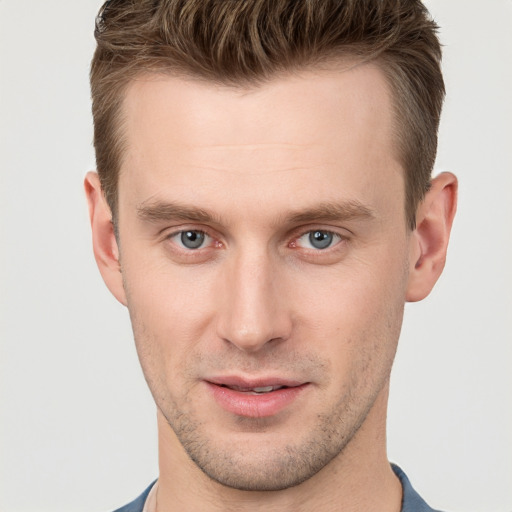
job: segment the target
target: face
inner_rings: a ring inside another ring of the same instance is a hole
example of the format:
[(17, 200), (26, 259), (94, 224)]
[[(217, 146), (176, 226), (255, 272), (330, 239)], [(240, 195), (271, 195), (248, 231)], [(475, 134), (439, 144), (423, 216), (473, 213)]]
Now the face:
[(300, 483), (340, 458), (348, 445), (375, 437), (375, 429), (384, 429), (384, 397), (401, 325), (408, 278), (409, 242), (404, 210), (404, 177), (393, 145), (391, 100), (384, 78), (376, 68), (367, 65), (345, 70), (312, 71), (281, 78), (252, 89), (236, 89), (166, 77), (144, 77), (131, 84), (124, 103), (126, 148), (119, 181), (119, 241), (123, 285), (142, 368), (166, 428), (165, 436), (188, 455), (201, 470), (216, 481), (238, 489), (265, 490), (286, 488)]

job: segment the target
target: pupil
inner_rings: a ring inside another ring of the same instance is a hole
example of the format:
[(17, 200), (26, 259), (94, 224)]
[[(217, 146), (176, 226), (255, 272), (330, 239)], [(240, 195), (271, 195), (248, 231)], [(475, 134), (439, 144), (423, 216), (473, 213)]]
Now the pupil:
[(192, 249), (197, 249), (204, 243), (205, 234), (198, 231), (185, 231), (181, 233), (181, 241), (183, 245), (187, 248)]
[(315, 231), (310, 233), (309, 238), (310, 242), (312, 246), (318, 249), (324, 249), (328, 247), (332, 243), (333, 235), (330, 233), (322, 231)]

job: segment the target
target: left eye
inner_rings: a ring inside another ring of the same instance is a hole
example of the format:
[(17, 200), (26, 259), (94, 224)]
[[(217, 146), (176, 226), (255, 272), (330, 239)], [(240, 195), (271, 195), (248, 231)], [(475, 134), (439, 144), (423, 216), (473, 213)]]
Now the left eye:
[(211, 237), (205, 233), (201, 231), (195, 230), (186, 230), (175, 234), (171, 237), (176, 243), (186, 249), (192, 250), (199, 249), (206, 245), (210, 243)]
[(341, 240), (341, 236), (337, 234), (333, 233), (329, 231), (318, 230), (308, 232), (301, 236), (298, 240), (298, 245), (304, 248), (309, 249), (321, 250), (326, 249), (337, 243)]

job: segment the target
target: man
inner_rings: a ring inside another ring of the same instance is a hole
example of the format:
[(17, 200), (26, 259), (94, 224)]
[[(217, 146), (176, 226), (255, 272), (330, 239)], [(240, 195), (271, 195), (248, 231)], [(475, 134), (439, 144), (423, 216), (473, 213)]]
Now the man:
[(107, 1), (98, 18), (91, 79), (98, 174), (90, 173), (85, 180), (97, 263), (108, 288), (129, 310), (140, 361), (158, 410), (160, 476), (136, 501), (120, 510), (168, 511), (267, 510), (300, 511), (429, 511), (402, 471), (387, 461), (385, 426), (389, 379), (406, 301), (418, 301), (428, 295), (442, 271), (456, 203), (456, 178), (447, 172), (431, 180), (444, 89), (436, 27), (419, 0), (143, 0), (129, 1)]

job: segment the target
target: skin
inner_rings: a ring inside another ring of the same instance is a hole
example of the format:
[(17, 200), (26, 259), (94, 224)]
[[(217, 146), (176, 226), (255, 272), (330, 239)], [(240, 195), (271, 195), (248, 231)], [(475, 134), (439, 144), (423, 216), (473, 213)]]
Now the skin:
[[(119, 182), (119, 238), (115, 237), (96, 173), (88, 174), (85, 185), (89, 203), (95, 255), (104, 280), (117, 299), (129, 308), (139, 358), (158, 410), (160, 476), (156, 499), (158, 510), (319, 510), (400, 511), (401, 488), (386, 459), (385, 426), (389, 376), (400, 332), (405, 301), (421, 300), (429, 293), (443, 269), (456, 198), (456, 178), (450, 174), (439, 175), (418, 210), (416, 231), (408, 231), (404, 208), (404, 175), (392, 136), (392, 100), (383, 74), (370, 64), (344, 69), (304, 70), (251, 89), (229, 88), (165, 76), (143, 76), (129, 86), (124, 103), (126, 147)], [(307, 384), (294, 401), (283, 409), (268, 417), (247, 417), (228, 412), (212, 397), (206, 381), (226, 374), (246, 378), (286, 378)], [(206, 232), (205, 244), (196, 250), (182, 246), (182, 231)], [(322, 250), (312, 245), (308, 234), (317, 231), (333, 241)]]

